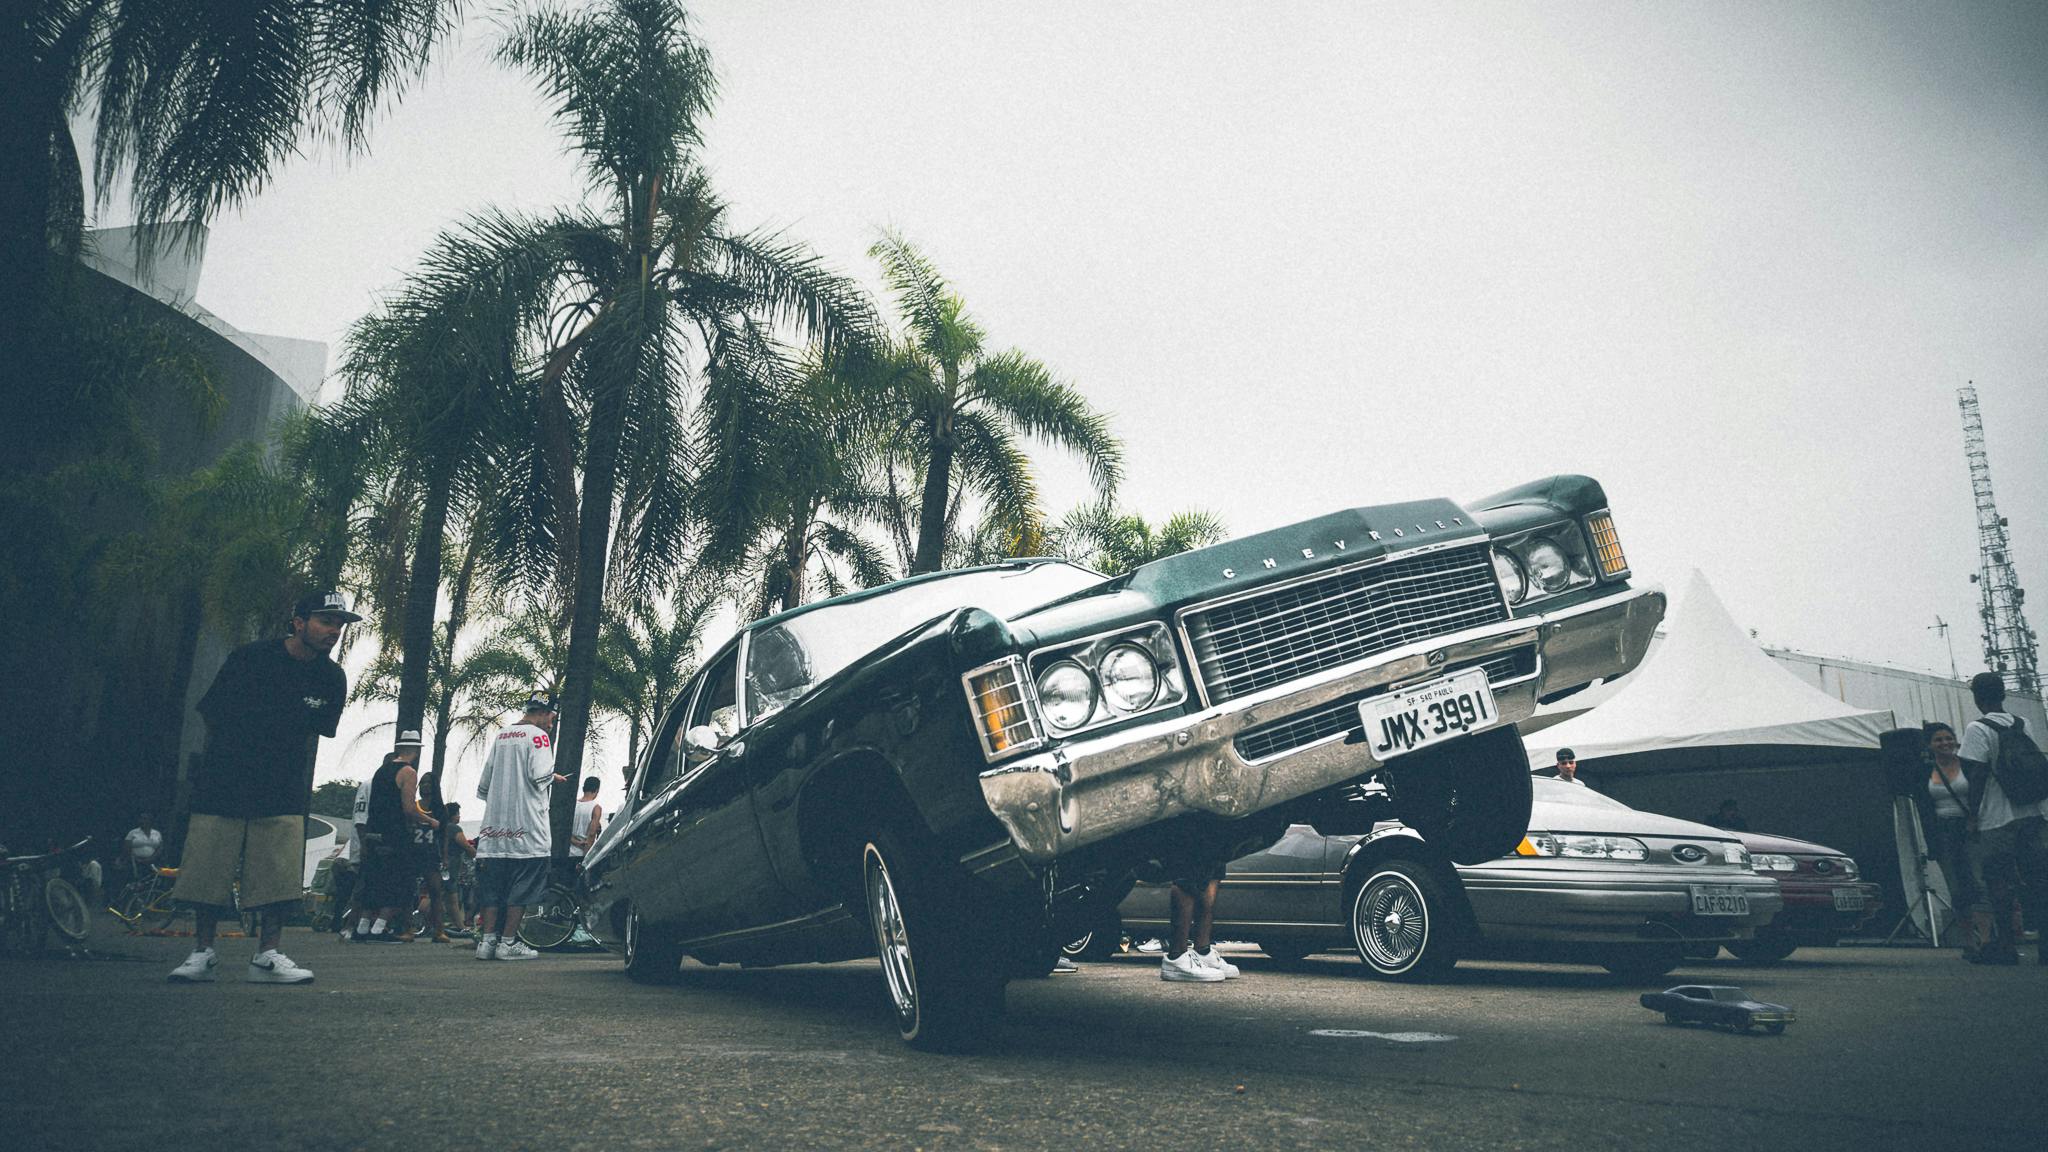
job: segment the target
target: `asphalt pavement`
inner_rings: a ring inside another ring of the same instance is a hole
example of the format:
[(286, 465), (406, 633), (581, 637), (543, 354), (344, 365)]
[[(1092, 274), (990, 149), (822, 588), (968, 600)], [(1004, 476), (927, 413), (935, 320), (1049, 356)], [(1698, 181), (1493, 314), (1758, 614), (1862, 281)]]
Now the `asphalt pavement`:
[(1244, 977), (1222, 985), (1163, 984), (1156, 958), (1131, 956), (1085, 965), (1079, 974), (1011, 984), (1007, 1017), (981, 1055), (935, 1057), (898, 1044), (873, 962), (777, 969), (695, 968), (681, 987), (638, 987), (603, 953), (486, 964), (447, 944), (353, 945), (291, 929), (283, 949), (318, 978), (291, 988), (240, 982), (253, 941), (223, 940), (220, 983), (174, 987), (163, 980), (190, 941), (128, 936), (102, 922), (86, 956), (0, 957), (0, 1146), (16, 1150), (179, 1149), (1141, 1149), (1342, 1148), (1629, 1149), (2038, 1148), (2048, 1130), (2048, 967), (1976, 968), (1928, 948), (1810, 948), (1774, 968), (1698, 962), (1657, 983), (1732, 982), (1801, 1016), (1782, 1037), (1670, 1026), (1636, 1002), (1642, 990), (1590, 967), (1469, 963), (1442, 985), (1410, 986), (1364, 980), (1357, 959), (1332, 954), (1283, 971), (1254, 952), (1236, 956)]

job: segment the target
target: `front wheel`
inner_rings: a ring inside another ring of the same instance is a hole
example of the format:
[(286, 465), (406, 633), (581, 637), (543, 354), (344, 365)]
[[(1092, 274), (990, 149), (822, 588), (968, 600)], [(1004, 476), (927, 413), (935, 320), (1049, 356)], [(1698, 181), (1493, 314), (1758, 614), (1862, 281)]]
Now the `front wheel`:
[(1385, 772), (1396, 816), (1456, 863), (1473, 864), (1495, 859), (1513, 851), (1527, 832), (1533, 799), (1527, 760), (1518, 731), (1511, 724), (1397, 758)]
[(59, 933), (73, 942), (83, 942), (87, 936), (89, 925), (89, 909), (84, 899), (67, 880), (52, 876), (46, 882), (43, 889), (43, 902), (51, 923)]
[(1374, 866), (1358, 888), (1351, 904), (1350, 923), (1353, 943), (1362, 961), (1375, 976), (1400, 980), (1426, 980), (1445, 974), (1457, 961), (1451, 897), (1444, 885), (1428, 866), (1414, 861), (1395, 859)]
[(896, 837), (885, 832), (864, 843), (861, 861), (865, 907), (901, 1039), (915, 1048), (937, 1051), (964, 1051), (982, 1043), (1002, 1008), (1002, 977), (971, 947), (973, 918), (966, 898), (947, 883), (942, 868), (925, 863), (903, 847)]
[(547, 890), (543, 902), (524, 915), (517, 933), (518, 938), (533, 948), (543, 950), (559, 947), (574, 934), (580, 909), (572, 892), (558, 887)]
[(680, 965), (684, 954), (668, 934), (653, 926), (644, 923), (637, 908), (629, 908), (624, 933), (624, 958), (626, 975), (637, 984), (672, 984), (681, 981)]

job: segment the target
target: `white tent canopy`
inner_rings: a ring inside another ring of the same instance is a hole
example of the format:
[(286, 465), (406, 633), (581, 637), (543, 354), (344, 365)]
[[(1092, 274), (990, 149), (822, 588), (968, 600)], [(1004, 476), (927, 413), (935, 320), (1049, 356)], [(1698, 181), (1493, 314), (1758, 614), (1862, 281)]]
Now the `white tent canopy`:
[(1895, 726), (1890, 710), (1868, 710), (1842, 702), (1799, 679), (1774, 661), (1735, 623), (1701, 572), (1694, 570), (1684, 599), (1666, 623), (1666, 634), (1655, 655), (1623, 682), (1618, 692), (1592, 710), (1534, 734), (1527, 748), (1532, 768), (1554, 765), (1556, 748), (1571, 747), (1581, 760), (1665, 749), (1760, 745), (1878, 748), (1880, 733)]

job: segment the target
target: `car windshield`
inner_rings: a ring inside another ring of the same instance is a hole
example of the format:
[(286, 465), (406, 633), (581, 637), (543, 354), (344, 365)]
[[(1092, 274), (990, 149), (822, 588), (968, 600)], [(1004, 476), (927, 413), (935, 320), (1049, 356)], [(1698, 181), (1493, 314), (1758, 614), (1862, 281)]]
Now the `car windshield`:
[(1551, 777), (1532, 777), (1533, 798), (1539, 802), (1581, 806), (1613, 810), (1631, 810), (1628, 806), (1579, 783), (1570, 783)]
[(748, 714), (750, 723), (775, 713), (815, 686), (896, 636), (951, 610), (972, 605), (1005, 620), (1102, 582), (1102, 576), (1064, 563), (1050, 561), (1022, 566), (974, 570), (914, 583), (839, 604), (828, 604), (771, 624), (751, 635), (747, 660)]

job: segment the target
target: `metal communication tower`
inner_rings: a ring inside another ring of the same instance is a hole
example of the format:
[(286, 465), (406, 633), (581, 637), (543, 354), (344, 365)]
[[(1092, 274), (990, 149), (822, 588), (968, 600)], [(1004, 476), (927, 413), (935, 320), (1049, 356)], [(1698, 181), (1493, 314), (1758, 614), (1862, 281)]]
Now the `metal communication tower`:
[(1976, 391), (1972, 385), (1957, 390), (1964, 426), (1964, 444), (1976, 506), (1981, 569), (1971, 579), (1979, 585), (1984, 657), (1989, 668), (2004, 674), (2008, 689), (2037, 695), (2040, 691), (2037, 637), (2022, 613), (2024, 598), (2011, 558), (2006, 521), (1996, 510), (1989, 473), (1982, 422)]

